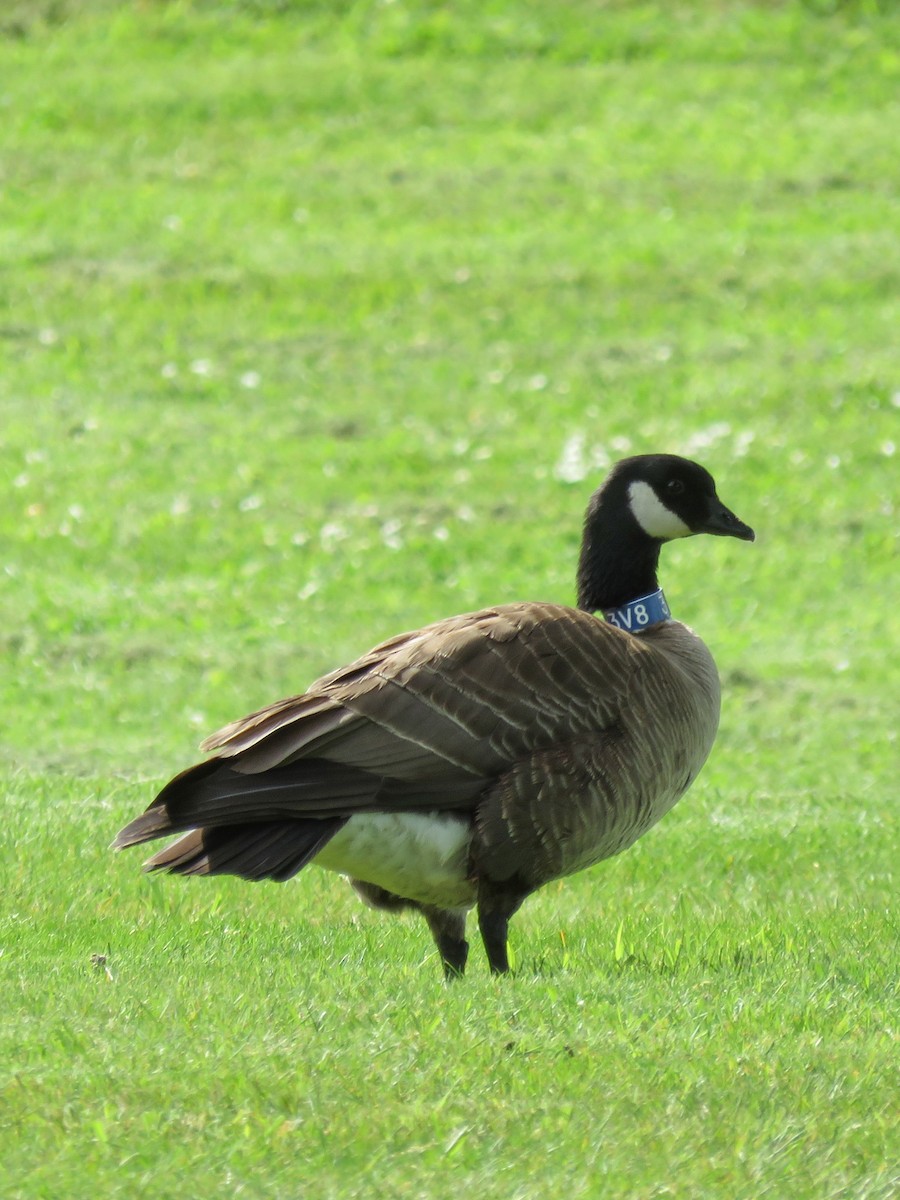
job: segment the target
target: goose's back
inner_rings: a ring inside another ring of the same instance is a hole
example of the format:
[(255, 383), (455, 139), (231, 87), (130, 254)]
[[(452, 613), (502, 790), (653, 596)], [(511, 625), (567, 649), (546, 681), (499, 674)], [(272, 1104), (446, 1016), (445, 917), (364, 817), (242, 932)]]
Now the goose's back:
[(413, 784), (428, 784), (422, 806), (437, 807), (440, 787), (452, 779), (490, 782), (533, 753), (610, 726), (618, 720), (622, 695), (634, 670), (635, 640), (587, 613), (566, 606), (542, 603), (505, 604), (444, 620), (384, 642), (354, 662), (315, 681), (304, 695), (288, 698), (232, 724), (204, 744), (230, 759), (237, 771), (256, 772), (308, 757), (325, 758)]

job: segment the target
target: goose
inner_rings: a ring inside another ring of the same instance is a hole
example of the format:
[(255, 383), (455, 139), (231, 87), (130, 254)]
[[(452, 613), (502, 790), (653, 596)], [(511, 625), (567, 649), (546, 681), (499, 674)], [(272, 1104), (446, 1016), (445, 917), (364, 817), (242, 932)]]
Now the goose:
[(143, 864), (146, 870), (185, 875), (233, 874), (248, 880), (287, 880), (311, 862), (345, 876), (365, 903), (386, 910), (419, 909), (428, 924), (447, 979), (463, 975), (467, 960), (466, 917), (474, 906), (491, 973), (508, 972), (508, 923), (525, 898), (545, 884), (583, 870), (628, 848), (675, 804), (696, 778), (713, 744), (719, 719), (720, 685), (712, 655), (695, 632), (672, 617), (656, 575), (662, 543), (702, 533), (754, 541), (754, 532), (719, 501), (713, 478), (703, 466), (673, 454), (627, 457), (615, 464), (587, 507), (577, 574), (577, 607), (541, 602), (508, 603), (445, 619), (386, 641), (351, 663), (319, 678), (302, 694), (283, 699), (228, 725), (201, 745), (214, 755), (178, 774), (112, 844), (116, 850), (174, 834), (182, 835)]

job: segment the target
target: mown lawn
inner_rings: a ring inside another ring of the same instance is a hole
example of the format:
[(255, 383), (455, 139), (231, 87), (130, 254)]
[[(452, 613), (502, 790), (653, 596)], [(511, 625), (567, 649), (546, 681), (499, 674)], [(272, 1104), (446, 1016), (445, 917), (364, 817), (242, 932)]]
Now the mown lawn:
[[(897, 1030), (897, 529), (900, 14), (888, 3), (588, 2), (192, 3), (13, 0), (0, 17), (0, 468), (3, 822), (0, 826), (0, 1195), (21, 1198), (175, 1196), (457, 1197), (846, 1197), (886, 1200), (899, 1189)], [(339, 879), (311, 870), (284, 887), (142, 877), (137, 854), (110, 855), (109, 840), (220, 723), (289, 692), (397, 630), (488, 603), (529, 598), (571, 602), (582, 508), (610, 460), (650, 449), (690, 453), (715, 472), (723, 499), (758, 531), (755, 546), (700, 539), (666, 549), (662, 577), (675, 613), (702, 631), (721, 667), (725, 699), (719, 743), (688, 799), (628, 854), (534, 896), (513, 923), (514, 976), (491, 980), (477, 946), (465, 982), (445, 987), (425, 928), (362, 909)]]

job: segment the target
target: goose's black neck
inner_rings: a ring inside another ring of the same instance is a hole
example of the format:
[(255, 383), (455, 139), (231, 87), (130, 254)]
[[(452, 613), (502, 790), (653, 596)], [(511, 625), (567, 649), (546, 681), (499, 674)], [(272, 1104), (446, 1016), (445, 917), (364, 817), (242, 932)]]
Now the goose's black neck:
[(635, 519), (629, 509), (614, 505), (600, 492), (593, 497), (586, 515), (577, 578), (577, 603), (579, 608), (591, 612), (617, 608), (640, 596), (656, 591), (658, 587), (657, 572), (661, 542), (648, 536)]

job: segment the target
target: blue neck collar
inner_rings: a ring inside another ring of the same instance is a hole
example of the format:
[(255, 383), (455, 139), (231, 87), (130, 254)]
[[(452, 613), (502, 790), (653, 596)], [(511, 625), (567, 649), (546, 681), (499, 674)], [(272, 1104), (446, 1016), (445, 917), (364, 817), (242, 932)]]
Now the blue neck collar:
[(671, 613), (661, 588), (654, 592), (637, 598), (615, 609), (603, 609), (603, 615), (608, 622), (627, 632), (634, 633), (642, 632), (658, 624), (671, 619)]

